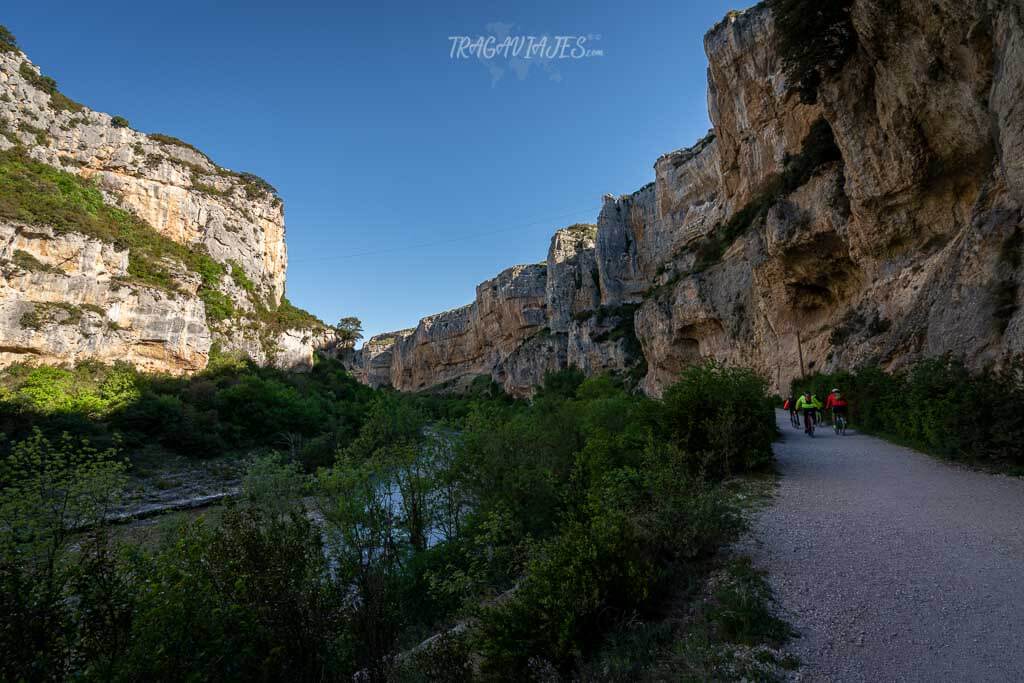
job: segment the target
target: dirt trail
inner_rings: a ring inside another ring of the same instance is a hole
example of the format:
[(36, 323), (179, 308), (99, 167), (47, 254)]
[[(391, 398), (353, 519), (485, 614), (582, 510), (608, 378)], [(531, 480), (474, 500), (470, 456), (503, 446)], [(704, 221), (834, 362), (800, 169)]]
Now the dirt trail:
[(1024, 480), (961, 469), (878, 439), (853, 433), (841, 438), (828, 429), (820, 429), (812, 440), (790, 426), (786, 413), (777, 412), (783, 438), (775, 445), (781, 477), (775, 501), (755, 519), (754, 532), (744, 548), (760, 567), (767, 569), (781, 609), (801, 635), (792, 646), (804, 664), (799, 680), (878, 681), (1024, 681)]

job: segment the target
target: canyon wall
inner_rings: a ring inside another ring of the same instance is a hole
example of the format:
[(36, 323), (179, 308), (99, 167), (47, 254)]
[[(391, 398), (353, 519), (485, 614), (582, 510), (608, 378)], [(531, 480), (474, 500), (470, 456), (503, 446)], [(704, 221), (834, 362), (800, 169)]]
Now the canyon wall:
[[(274, 322), (283, 300), (287, 260), (283, 206), (274, 189), (256, 176), (227, 170), (187, 143), (170, 136), (137, 132), (122, 118), (94, 111), (64, 97), (14, 44), (0, 44), (0, 153), (5, 153), (0, 210), (0, 366), (16, 362), (72, 363), (87, 359), (128, 361), (147, 370), (184, 373), (205, 368), (212, 346), (249, 355), (258, 362), (297, 368), (310, 367), (316, 350), (334, 346), (334, 332), (310, 318), (293, 330)], [(46, 166), (89, 181), (82, 187), (98, 189), (104, 203), (125, 211), (145, 224), (152, 256), (145, 260), (129, 234), (105, 234), (96, 213), (110, 212), (60, 173), (48, 173)], [(149, 231), (187, 248), (184, 259), (153, 240)], [(194, 263), (213, 264), (199, 273)]]
[(710, 358), (755, 367), (781, 392), (802, 372), (854, 367), (871, 362), (893, 370), (927, 356), (952, 353), (978, 368), (1024, 354), (1024, 310), (1021, 306), (1024, 187), (1024, 12), (1018, 2), (973, 0), (854, 0), (849, 10), (849, 54), (808, 98), (787, 80), (776, 20), (768, 3), (730, 14), (707, 33), (709, 134), (691, 147), (664, 155), (655, 162), (653, 183), (628, 196), (606, 197), (594, 231), (577, 227), (555, 233), (546, 264), (514, 267), (478, 287), (473, 304), (421, 320), (415, 329), (374, 338), (350, 358), (353, 371), (367, 382), (409, 390), (454, 386), (486, 374), (515, 394), (528, 394), (547, 370), (576, 367), (588, 373), (610, 370), (628, 373), (651, 395), (659, 395), (686, 365)]

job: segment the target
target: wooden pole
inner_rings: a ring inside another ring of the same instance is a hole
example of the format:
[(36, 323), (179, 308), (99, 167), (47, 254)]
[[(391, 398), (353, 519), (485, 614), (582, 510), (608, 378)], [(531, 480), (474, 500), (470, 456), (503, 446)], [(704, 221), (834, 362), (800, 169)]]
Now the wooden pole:
[(800, 333), (797, 329), (796, 334), (800, 366), (801, 376), (802, 380), (805, 376), (804, 361), (802, 351), (802, 345), (800, 337)]

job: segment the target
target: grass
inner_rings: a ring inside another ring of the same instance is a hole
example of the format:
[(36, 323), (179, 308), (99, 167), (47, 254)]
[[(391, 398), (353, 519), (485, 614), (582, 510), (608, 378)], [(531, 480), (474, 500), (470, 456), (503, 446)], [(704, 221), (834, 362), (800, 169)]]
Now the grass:
[(148, 133), (147, 136), (152, 140), (159, 143), (183, 147), (195, 152), (212, 163), (212, 160), (203, 152), (191, 144), (184, 141), (176, 137), (160, 133)]
[(54, 324), (59, 325), (78, 325), (82, 318), (83, 311), (88, 309), (63, 301), (34, 303), (31, 310), (23, 313), (17, 324), (28, 330), (41, 330), (48, 325)]
[(33, 255), (23, 250), (15, 249), (12, 255), (12, 261), (17, 267), (30, 272), (63, 273), (63, 271), (49, 264), (44, 263), (35, 258)]
[(237, 286), (249, 294), (252, 299), (256, 294), (256, 289), (255, 285), (238, 262), (234, 259), (230, 259), (225, 262), (230, 266), (232, 280)]
[(38, 145), (43, 146), (49, 146), (50, 138), (47, 132), (43, 129), (33, 126), (25, 121), (21, 121), (18, 125), (19, 130), (33, 135)]
[(12, 149), (0, 153), (0, 217), (30, 224), (51, 226), (58, 233), (76, 232), (129, 250), (128, 276), (131, 281), (173, 292), (179, 290), (172, 274), (165, 261), (169, 259), (198, 274), (202, 282), (200, 296), (214, 300), (217, 296), (209, 294), (217, 285), (226, 269), (201, 249), (188, 247), (165, 237), (133, 214), (105, 203), (99, 190), (87, 180), (28, 158), (23, 150)]

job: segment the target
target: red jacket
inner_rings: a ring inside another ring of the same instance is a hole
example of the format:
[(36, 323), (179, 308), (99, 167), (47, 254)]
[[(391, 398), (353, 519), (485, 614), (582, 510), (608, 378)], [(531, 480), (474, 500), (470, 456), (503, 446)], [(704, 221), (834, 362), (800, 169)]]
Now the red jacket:
[(830, 393), (826, 400), (824, 408), (827, 410), (837, 407), (847, 407), (847, 401), (841, 397), (838, 397), (834, 394)]

